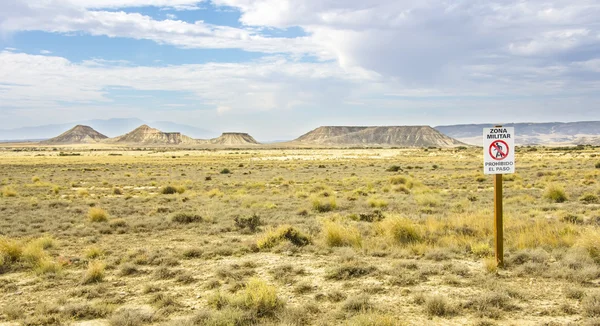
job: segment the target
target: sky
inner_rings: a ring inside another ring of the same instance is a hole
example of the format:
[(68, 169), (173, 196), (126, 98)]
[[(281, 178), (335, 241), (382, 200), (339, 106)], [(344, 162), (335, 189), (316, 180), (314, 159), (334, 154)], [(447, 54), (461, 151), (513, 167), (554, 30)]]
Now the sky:
[(0, 130), (91, 119), (138, 118), (148, 121), (171, 121), (210, 130), (247, 132), (260, 139), (291, 139), (321, 125), (423, 125), (600, 120), (600, 2), (596, 0), (476, 0), (470, 1), (338, 0), (0, 0)]

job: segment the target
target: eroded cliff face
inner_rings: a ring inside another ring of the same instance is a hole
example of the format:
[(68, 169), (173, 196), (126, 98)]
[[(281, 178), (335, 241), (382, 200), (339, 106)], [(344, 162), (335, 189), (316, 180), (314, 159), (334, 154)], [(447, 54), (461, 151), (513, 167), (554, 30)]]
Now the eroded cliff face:
[(295, 142), (307, 144), (323, 145), (372, 146), (382, 145), (404, 147), (451, 147), (465, 145), (459, 141), (443, 134), (429, 126), (401, 126), (367, 127), (329, 126), (320, 127), (296, 139)]
[(226, 145), (241, 145), (260, 144), (253, 137), (246, 133), (226, 132), (228, 133), (223, 133), (220, 137), (209, 140), (209, 143), (213, 144)]
[(146, 125), (143, 125), (124, 135), (110, 139), (110, 142), (133, 144), (163, 144), (168, 145), (191, 144), (195, 144), (200, 142), (178, 132), (163, 132), (157, 129), (152, 128)]
[(108, 138), (108, 137), (98, 132), (92, 128), (88, 126), (78, 125), (73, 128), (58, 136), (47, 140), (42, 142), (44, 144), (77, 144), (96, 143)]

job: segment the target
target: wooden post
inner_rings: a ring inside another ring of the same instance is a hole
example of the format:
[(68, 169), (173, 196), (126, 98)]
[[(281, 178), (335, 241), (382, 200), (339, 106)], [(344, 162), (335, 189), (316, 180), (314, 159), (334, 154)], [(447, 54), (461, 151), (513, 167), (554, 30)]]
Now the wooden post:
[(494, 177), (494, 210), (495, 224), (494, 228), (495, 232), (495, 256), (498, 268), (504, 268), (503, 245), (503, 174), (495, 174)]

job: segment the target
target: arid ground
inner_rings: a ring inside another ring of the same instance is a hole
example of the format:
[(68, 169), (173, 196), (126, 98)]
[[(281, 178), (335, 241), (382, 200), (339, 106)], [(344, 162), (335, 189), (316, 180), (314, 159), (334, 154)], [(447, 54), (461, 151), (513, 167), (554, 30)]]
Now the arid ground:
[(481, 148), (430, 149), (174, 150), (75, 149), (6, 147), (0, 154), (0, 325), (48, 325), (69, 324), (108, 325), (600, 325), (600, 147), (555, 148), (520, 147), (516, 154), (517, 174), (505, 176), (505, 228), (506, 268), (497, 270), (493, 256), (493, 199), (492, 176), (483, 176)]

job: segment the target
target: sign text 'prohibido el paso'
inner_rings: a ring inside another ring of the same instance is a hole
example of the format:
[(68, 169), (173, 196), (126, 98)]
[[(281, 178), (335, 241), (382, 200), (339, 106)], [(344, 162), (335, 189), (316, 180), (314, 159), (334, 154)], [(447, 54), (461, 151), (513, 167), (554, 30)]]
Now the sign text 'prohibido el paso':
[(515, 136), (514, 131), (514, 127), (492, 127), (483, 129), (483, 134), (484, 170), (484, 174), (506, 174), (515, 173), (515, 167), (514, 150), (515, 152), (514, 140)]

